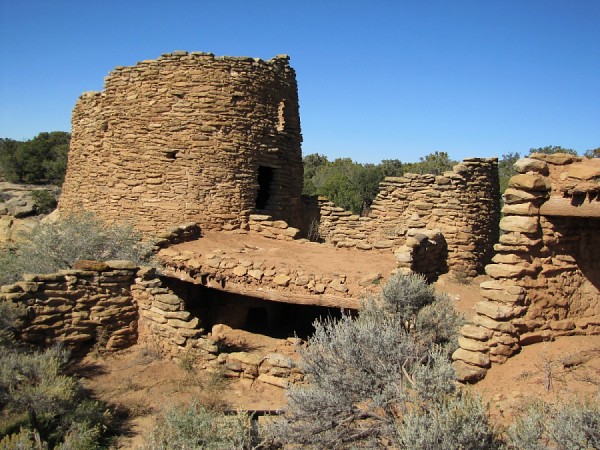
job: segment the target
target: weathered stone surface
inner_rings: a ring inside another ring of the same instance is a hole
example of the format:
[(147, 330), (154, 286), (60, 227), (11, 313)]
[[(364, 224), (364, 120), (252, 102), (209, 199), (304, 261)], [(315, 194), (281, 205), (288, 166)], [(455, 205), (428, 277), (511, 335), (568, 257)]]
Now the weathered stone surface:
[(490, 366), (490, 360), (488, 355), (483, 353), (470, 351), (466, 350), (462, 348), (459, 348), (453, 353), (452, 358), (455, 362), (459, 360), (475, 366), (486, 368)]
[(241, 265), (237, 265), (233, 270), (234, 275), (241, 277), (246, 275), (248, 271), (247, 268)]
[(74, 269), (80, 270), (99, 271), (105, 271), (110, 269), (109, 265), (105, 262), (96, 261), (88, 260), (79, 260), (74, 263), (72, 267)]
[(481, 341), (486, 341), (492, 337), (493, 332), (489, 329), (479, 326), (472, 324), (466, 324), (461, 328), (460, 333), (467, 338), (475, 339)]
[(551, 164), (558, 165), (564, 165), (569, 164), (575, 161), (580, 161), (578, 160), (582, 159), (576, 156), (564, 153), (544, 154), (546, 153), (534, 153), (530, 155), (529, 154), (530, 158), (539, 160), (547, 162)]
[(471, 351), (484, 353), (489, 350), (487, 346), (478, 340), (470, 339), (463, 336), (458, 337), (458, 343), (460, 348)]
[(500, 222), (500, 229), (504, 231), (511, 232), (536, 233), (539, 229), (539, 222), (536, 217), (520, 216), (505, 216)]
[(500, 264), (488, 264), (485, 268), (485, 273), (494, 278), (516, 278), (521, 276), (525, 273), (526, 269), (518, 265)]
[(491, 330), (499, 331), (505, 333), (514, 334), (516, 331), (514, 325), (510, 322), (500, 322), (483, 315), (476, 315), (472, 320), (473, 324), (478, 325)]
[(458, 381), (465, 383), (473, 383), (478, 381), (484, 378), (487, 373), (487, 369), (469, 364), (468, 364), (460, 360), (458, 360), (453, 363), (455, 370), (456, 376)]
[(476, 312), (491, 318), (495, 320), (505, 320), (514, 317), (516, 313), (515, 309), (509, 306), (505, 306), (495, 302), (484, 301), (476, 303), (475, 308)]
[(273, 279), (273, 283), (279, 286), (283, 286), (284, 287), (288, 285), (292, 278), (288, 276), (283, 274), (277, 274)]
[(283, 378), (278, 377), (271, 375), (265, 374), (261, 374), (257, 377), (257, 381), (285, 389), (289, 386), (289, 381)]
[(534, 172), (538, 173), (542, 175), (548, 175), (549, 172), (547, 163), (538, 159), (527, 158), (523, 158), (516, 161), (513, 166), (516, 172), (523, 174), (530, 172)]
[(545, 177), (540, 175), (528, 174), (520, 174), (514, 176), (510, 178), (508, 185), (513, 188), (530, 190), (535, 191), (546, 191), (550, 190), (551, 186), (549, 180)]
[(264, 357), (260, 355), (246, 352), (233, 352), (228, 354), (228, 361), (233, 361), (248, 365), (256, 366), (258, 367), (262, 361), (263, 361)]
[(568, 168), (568, 177), (580, 180), (591, 180), (600, 177), (600, 166), (597, 167), (590, 165), (575, 164)]

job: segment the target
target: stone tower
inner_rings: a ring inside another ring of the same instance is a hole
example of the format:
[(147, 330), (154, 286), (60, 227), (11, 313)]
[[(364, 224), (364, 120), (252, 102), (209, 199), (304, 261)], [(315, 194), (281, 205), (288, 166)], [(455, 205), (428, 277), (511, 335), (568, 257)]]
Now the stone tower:
[(90, 210), (109, 221), (130, 221), (141, 231), (158, 234), (185, 222), (195, 222), (205, 229), (231, 229), (244, 224), (251, 213), (265, 213), (293, 224), (298, 223), (301, 212), (302, 170), (301, 139), (297, 86), (294, 70), (288, 64), (289, 59), (285, 54), (267, 61), (244, 57), (217, 57), (209, 53), (174, 52), (130, 67), (118, 67), (106, 78), (104, 91), (84, 93), (75, 105), (72, 120), (72, 138), (67, 173), (59, 206), (62, 211)]

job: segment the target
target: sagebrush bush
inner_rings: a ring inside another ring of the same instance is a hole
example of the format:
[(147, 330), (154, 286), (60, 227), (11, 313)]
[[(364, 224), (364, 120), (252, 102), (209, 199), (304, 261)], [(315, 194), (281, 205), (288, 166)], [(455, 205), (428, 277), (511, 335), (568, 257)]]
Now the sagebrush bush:
[(64, 217), (53, 223), (41, 223), (32, 230), (25, 241), (12, 252), (5, 252), (0, 258), (0, 284), (10, 283), (20, 279), (23, 273), (51, 273), (71, 267), (74, 262), (81, 259), (102, 260), (113, 260), (117, 259), (130, 260), (139, 264), (146, 262), (150, 256), (150, 245), (141, 241), (141, 235), (129, 225), (108, 224), (90, 212), (77, 212)]
[(551, 448), (561, 450), (592, 449), (600, 449), (600, 392), (594, 398), (581, 402), (576, 399), (552, 404), (553, 403), (533, 402), (524, 412), (509, 428), (506, 436), (507, 448), (512, 449), (520, 449), (525, 448), (535, 450), (539, 450)]
[[(77, 379), (65, 374), (65, 368), (69, 355), (64, 348), (57, 346), (41, 351), (34, 351), (22, 345), (17, 345), (12, 336), (8, 335), (0, 343), (0, 414), (2, 418), (0, 430), (0, 448), (43, 448), (46, 444), (53, 448), (74, 449), (80, 450), (97, 448), (103, 443), (112, 422), (112, 418), (108, 410), (101, 404), (88, 398), (85, 391)], [(21, 313), (16, 304), (0, 301), (1, 327), (6, 330), (11, 329), (10, 318), (17, 319)], [(31, 446), (30, 442), (36, 442), (35, 446)]]
[(208, 410), (196, 403), (192, 403), (186, 408), (172, 408), (165, 410), (147, 440), (144, 447), (149, 450), (169, 450), (173, 449), (190, 450), (194, 449), (211, 450), (233, 450), (250, 448), (251, 442), (251, 427), (250, 420), (246, 414), (227, 415), (214, 411)]
[[(400, 436), (412, 436), (402, 426), (408, 427), (417, 421), (432, 420), (436, 415), (453, 413), (457, 408), (442, 408), (444, 404), (453, 405), (460, 400), (454, 379), (454, 371), (449, 359), (449, 347), (456, 337), (461, 320), (446, 298), (437, 296), (432, 288), (419, 275), (396, 275), (383, 287), (381, 299), (367, 301), (356, 319), (347, 315), (338, 320), (327, 320), (315, 323), (315, 332), (306, 347), (298, 349), (301, 356), (301, 366), (309, 381), (307, 385), (291, 386), (288, 391), (288, 405), (284, 419), (274, 423), (268, 432), (270, 441), (277, 445), (291, 443), (307, 448), (375, 448), (387, 446), (398, 447)], [(457, 431), (470, 422), (458, 420), (450, 423)], [(480, 427), (492, 436), (486, 419)], [(403, 416), (412, 419), (403, 425)], [(467, 435), (470, 430), (461, 430)]]

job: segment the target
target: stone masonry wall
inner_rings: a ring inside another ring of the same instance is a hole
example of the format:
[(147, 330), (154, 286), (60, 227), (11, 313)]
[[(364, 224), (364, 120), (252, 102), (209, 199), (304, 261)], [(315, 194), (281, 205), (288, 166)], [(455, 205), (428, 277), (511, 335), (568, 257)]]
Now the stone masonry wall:
[(262, 212), (295, 225), (299, 220), (302, 183), (301, 139), (296, 78), (285, 54), (267, 61), (251, 58), (217, 57), (208, 53), (173, 52), (154, 60), (143, 61), (132, 67), (117, 67), (106, 79), (103, 92), (82, 94), (73, 110), (72, 137), (67, 173), (59, 208), (67, 211), (81, 208), (94, 211), (108, 221), (132, 221), (140, 231), (159, 234), (180, 223), (195, 222), (205, 229), (231, 229), (245, 223), (249, 214), (257, 211), (257, 198), (259, 191), (259, 167), (263, 167)]
[[(320, 218), (320, 233), (325, 239), (339, 247), (347, 247), (365, 250), (390, 248), (395, 252), (400, 262), (406, 263), (413, 246), (408, 238), (417, 235), (443, 236), (447, 249), (447, 269), (461, 272), (470, 277), (477, 275), (491, 258), (494, 244), (498, 237), (499, 203), (499, 188), (497, 166), (497, 159), (469, 158), (441, 176), (412, 174), (408, 173), (401, 177), (388, 177), (380, 184), (380, 190), (371, 207), (371, 213), (366, 217), (360, 217), (338, 207), (324, 198), (319, 198)], [(314, 209), (309, 200), (305, 200), (310, 209)]]
[(78, 350), (86, 346), (96, 345), (111, 350), (124, 348), (136, 342), (138, 311), (130, 289), (137, 269), (132, 263), (122, 261), (114, 261), (106, 263), (83, 262), (77, 268), (53, 274), (35, 275), (25, 275), (23, 281), (1, 287), (0, 300), (13, 302), (26, 306), (27, 314), (19, 331), (20, 338), (25, 342), (45, 346), (60, 342), (72, 349)]
[(476, 381), (483, 378), (492, 363), (503, 363), (524, 345), (551, 339), (557, 336), (577, 334), (600, 334), (600, 233), (600, 200), (600, 161), (585, 160), (569, 155), (537, 155), (517, 161), (515, 168), (519, 174), (511, 178), (505, 195), (504, 216), (500, 223), (502, 235), (494, 248), (497, 253), (490, 264), (486, 266), (486, 272), (492, 279), (481, 284), (481, 294), (486, 300), (477, 304), (475, 318), (461, 330), (460, 347), (453, 355), (459, 379), (466, 381)]

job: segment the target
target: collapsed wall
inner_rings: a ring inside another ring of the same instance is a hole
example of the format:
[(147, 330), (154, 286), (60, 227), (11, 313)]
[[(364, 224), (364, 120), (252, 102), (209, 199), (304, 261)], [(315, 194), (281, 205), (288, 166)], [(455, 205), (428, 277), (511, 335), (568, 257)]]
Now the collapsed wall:
[(299, 221), (302, 181), (301, 140), (296, 77), (284, 54), (267, 61), (243, 57), (217, 57), (209, 53), (174, 52), (153, 60), (143, 61), (131, 67), (118, 67), (106, 78), (103, 92), (82, 94), (74, 109), (72, 120), (72, 137), (66, 177), (59, 205), (61, 211), (89, 210), (110, 221), (132, 221), (139, 230), (150, 233), (160, 233), (179, 223), (194, 222), (206, 229), (230, 229), (245, 224), (251, 212), (263, 212), (293, 224)]
[(497, 253), (485, 271), (493, 280), (481, 283), (481, 294), (486, 300), (477, 304), (475, 318), (461, 330), (460, 347), (453, 355), (459, 378), (465, 381), (475, 381), (482, 378), (492, 363), (503, 363), (524, 345), (551, 339), (557, 336), (580, 334), (600, 334), (600, 218), (600, 159), (589, 160), (564, 154), (534, 154), (515, 163), (515, 169), (519, 174), (511, 178), (505, 194), (504, 216), (500, 223), (502, 235), (494, 248)]
[[(317, 216), (319, 221), (319, 232), (323, 238), (339, 247), (355, 248), (360, 250), (391, 249), (395, 252), (401, 267), (406, 267), (420, 273), (426, 271), (440, 273), (450, 270), (472, 277), (477, 275), (489, 261), (498, 238), (499, 202), (499, 190), (497, 158), (468, 158), (443, 175), (417, 174), (406, 173), (401, 177), (388, 177), (380, 185), (380, 190), (372, 205), (370, 214), (366, 217), (360, 217), (340, 208), (323, 198), (319, 199)], [(308, 209), (314, 209), (315, 205), (308, 199), (304, 201)], [(424, 259), (425, 253), (431, 256)]]

